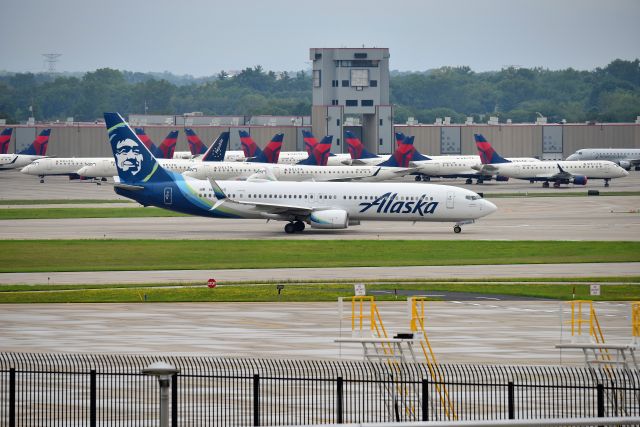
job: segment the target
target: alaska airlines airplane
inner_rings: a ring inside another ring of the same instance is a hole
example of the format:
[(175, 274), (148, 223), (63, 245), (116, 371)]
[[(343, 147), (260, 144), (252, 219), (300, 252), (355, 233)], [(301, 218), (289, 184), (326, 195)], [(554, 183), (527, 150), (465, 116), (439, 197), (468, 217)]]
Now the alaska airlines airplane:
[(5, 128), (0, 135), (0, 154), (8, 154), (8, 151), (12, 134), (13, 128)]
[(544, 161), (515, 163), (501, 157), (486, 140), (482, 135), (476, 133), (476, 144), (481, 156), (482, 164), (477, 168), (481, 171), (519, 179), (528, 180), (532, 183), (539, 181), (543, 181), (543, 187), (548, 188), (551, 181), (556, 188), (563, 184), (586, 185), (588, 179), (604, 179), (605, 187), (609, 187), (609, 179), (627, 176), (629, 173), (611, 161)]
[[(77, 157), (66, 158), (56, 157), (49, 158), (39, 158), (22, 168), (21, 172), (26, 174), (33, 175), (40, 177), (40, 183), (44, 183), (44, 176), (67, 176), (71, 179), (77, 179), (88, 178), (79, 172), (83, 168), (97, 165), (106, 166), (113, 162), (113, 158), (101, 157), (97, 158)], [(158, 156), (173, 156), (178, 131), (171, 131), (160, 146), (156, 147), (144, 132), (145, 130), (138, 128), (142, 135), (140, 139), (146, 147), (152, 151)], [(96, 176), (99, 177), (115, 176), (115, 166), (112, 166), (109, 174)], [(183, 171), (188, 169), (188, 165), (183, 167)]]
[(35, 160), (45, 158), (51, 129), (47, 128), (42, 130), (40, 134), (36, 138), (27, 148), (16, 154), (0, 154), (0, 170), (20, 168), (30, 164)]
[(633, 166), (636, 170), (640, 170), (640, 149), (636, 148), (592, 148), (590, 149), (582, 149), (577, 151), (566, 159), (567, 161), (580, 160), (608, 160), (617, 164), (626, 170), (630, 170)]
[(210, 217), (279, 220), (286, 222), (285, 233), (301, 232), (308, 223), (312, 228), (329, 229), (342, 229), (359, 224), (361, 220), (421, 221), (455, 222), (454, 232), (460, 233), (462, 224), (470, 223), (495, 211), (497, 207), (470, 190), (448, 186), (424, 184), (285, 182), (260, 180), (232, 181), (199, 180), (169, 171), (160, 165), (118, 113), (105, 113), (105, 121), (118, 173), (118, 179), (114, 186), (117, 194), (130, 198), (145, 206), (150, 205), (188, 214)]

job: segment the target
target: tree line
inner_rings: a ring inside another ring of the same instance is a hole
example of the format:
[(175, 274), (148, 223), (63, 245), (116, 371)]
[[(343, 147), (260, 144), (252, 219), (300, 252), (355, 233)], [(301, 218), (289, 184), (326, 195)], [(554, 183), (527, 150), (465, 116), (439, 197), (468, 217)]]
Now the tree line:
[[(7, 73), (0, 74), (0, 117), (11, 123), (23, 122), (33, 114), (36, 120), (53, 121), (73, 117), (77, 121), (92, 121), (101, 118), (104, 111), (119, 111), (124, 113), (181, 115), (186, 112), (200, 111), (207, 115), (309, 115), (311, 111), (311, 78), (308, 72), (284, 73), (277, 74), (258, 66), (246, 68), (232, 77), (223, 72), (213, 76), (197, 79), (189, 76), (175, 76), (169, 73), (136, 73), (105, 68), (83, 74)], [(631, 122), (640, 114), (640, 60), (629, 61), (616, 59), (605, 67), (589, 71), (569, 69), (559, 70), (516, 68), (506, 68), (499, 71), (476, 73), (468, 67), (444, 67), (424, 72), (392, 72), (390, 82), (391, 101), (395, 108), (395, 123), (404, 123), (410, 116), (422, 123), (433, 123), (436, 117), (451, 117), (454, 123), (462, 123), (467, 116), (473, 116), (476, 122), (486, 121), (489, 116), (498, 116), (502, 122), (510, 118), (514, 123), (534, 122), (538, 115), (546, 116), (550, 122), (568, 121)]]

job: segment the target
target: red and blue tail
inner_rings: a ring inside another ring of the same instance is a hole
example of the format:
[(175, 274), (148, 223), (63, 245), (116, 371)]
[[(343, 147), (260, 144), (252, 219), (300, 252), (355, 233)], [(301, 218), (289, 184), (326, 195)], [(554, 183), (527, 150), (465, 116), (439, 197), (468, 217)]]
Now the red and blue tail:
[(500, 156), (482, 134), (474, 134), (474, 136), (480, 159), (482, 164), (510, 163), (510, 161)]
[(390, 156), (388, 160), (382, 163), (378, 164), (378, 166), (399, 167), (409, 168), (409, 162), (413, 160), (413, 157), (415, 153), (415, 148), (413, 145), (413, 137), (409, 137), (404, 139), (405, 142), (398, 144), (396, 149), (392, 155)]
[(246, 159), (251, 159), (255, 158), (258, 154), (260, 150), (258, 146), (247, 131), (239, 130), (239, 134), (243, 151)]
[(405, 135), (401, 132), (396, 132), (395, 135), (396, 140), (396, 144), (397, 146), (401, 144), (405, 139)]
[(378, 156), (366, 150), (360, 139), (356, 137), (353, 133), (349, 131), (345, 131), (345, 140), (347, 144), (349, 153), (352, 159), (358, 159), (377, 158)]
[(134, 129), (136, 134), (140, 140), (148, 149), (152, 150), (152, 147), (155, 148), (155, 146), (151, 139), (146, 134), (143, 128), (136, 128)]
[(158, 158), (172, 159), (174, 155), (175, 150), (178, 136), (179, 132), (178, 130), (174, 130), (169, 133), (165, 138), (158, 148), (159, 154), (162, 156)]
[(227, 131), (221, 133), (217, 139), (213, 142), (209, 148), (204, 154), (201, 161), (212, 161), (219, 162), (224, 160), (228, 145), (230, 133)]
[(40, 134), (36, 138), (27, 148), (17, 154), (29, 155), (33, 155), (44, 156), (46, 155), (51, 128), (43, 129)]
[(198, 135), (190, 128), (185, 128), (185, 133), (186, 133), (190, 151), (193, 156), (198, 156), (203, 154), (207, 151), (207, 147), (202, 141)]
[(8, 152), (9, 147), (12, 134), (13, 128), (5, 128), (0, 135), (0, 154), (7, 154)]
[(280, 133), (275, 135), (263, 150), (257, 149), (254, 157), (248, 161), (251, 162), (266, 163), (277, 163), (282, 146), (284, 134)]
[(310, 131), (302, 130), (303, 139), (305, 148), (305, 151), (307, 151), (308, 155), (312, 155), (314, 147), (318, 144), (317, 140)]
[[(414, 147), (410, 161), (420, 161), (433, 160), (427, 156), (426, 156), (421, 153)], [(406, 137), (402, 134), (399, 135), (402, 135), (402, 140), (398, 143), (398, 147), (401, 145), (409, 145), (414, 146), (414, 140), (415, 136), (412, 136)]]
[(331, 154), (330, 150), (332, 146), (332, 136), (329, 135), (324, 137), (320, 142), (315, 145), (311, 153), (307, 159), (298, 162), (298, 164), (303, 165), (327, 166), (328, 159)]

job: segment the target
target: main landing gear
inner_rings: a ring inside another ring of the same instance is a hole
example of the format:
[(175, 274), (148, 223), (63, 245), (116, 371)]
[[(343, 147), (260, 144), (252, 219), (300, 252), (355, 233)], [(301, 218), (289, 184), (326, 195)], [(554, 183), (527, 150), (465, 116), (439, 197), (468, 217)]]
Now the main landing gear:
[(543, 188), (549, 188), (550, 185), (548, 181), (544, 181), (542, 185)]
[(607, 187), (609, 187), (609, 180), (611, 179), (606, 178), (604, 180), (605, 182), (604, 186)]
[(292, 234), (296, 232), (302, 232), (305, 228), (305, 223), (301, 221), (297, 221), (293, 222), (294, 221), (287, 223), (284, 228), (284, 231), (288, 234)]
[(454, 228), (454, 233), (458, 234), (459, 233), (462, 231), (461, 227), (459, 225), (455, 225)]
[(40, 178), (40, 183), (44, 183), (44, 175), (41, 175)]
[(430, 181), (430, 177), (426, 175), (421, 175), (419, 174), (415, 176), (415, 181), (420, 182), (418, 181), (422, 181), (429, 182)]

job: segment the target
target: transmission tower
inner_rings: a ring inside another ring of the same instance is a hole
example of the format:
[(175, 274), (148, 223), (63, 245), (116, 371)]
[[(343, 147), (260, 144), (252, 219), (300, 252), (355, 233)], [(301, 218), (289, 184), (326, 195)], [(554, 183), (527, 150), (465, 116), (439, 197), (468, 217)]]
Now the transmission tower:
[(62, 54), (52, 53), (49, 53), (45, 54), (41, 54), (45, 57), (45, 61), (47, 64), (47, 71), (50, 73), (55, 73), (56, 71), (56, 63), (58, 62), (58, 58), (63, 55)]

